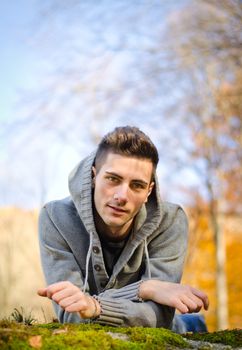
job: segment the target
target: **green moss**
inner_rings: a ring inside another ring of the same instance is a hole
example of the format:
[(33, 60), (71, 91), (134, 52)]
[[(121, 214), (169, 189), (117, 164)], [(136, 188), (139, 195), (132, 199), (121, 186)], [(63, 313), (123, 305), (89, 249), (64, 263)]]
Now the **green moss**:
[(170, 331), (165, 329), (159, 328), (161, 329), (153, 328), (146, 328), (136, 327), (134, 328), (130, 328), (126, 329), (126, 334), (130, 335), (130, 339), (132, 342), (144, 344), (146, 347), (144, 348), (151, 349), (160, 349), (165, 348), (166, 345), (169, 345), (174, 346), (179, 348), (183, 348), (187, 346), (187, 344), (181, 336)]
[[(168, 330), (160, 328), (144, 328), (140, 327), (128, 328), (117, 328), (98, 325), (86, 324), (79, 325), (73, 324), (64, 324), (55, 323), (40, 325), (35, 324), (30, 326), (5, 320), (0, 322), (0, 350), (7, 350), (17, 349), (24, 350), (30, 349), (53, 350), (57, 349), (62, 350), (83, 349), (100, 350), (154, 350), (188, 348), (190, 347), (183, 337)], [(202, 334), (186, 335), (187, 338), (197, 340), (213, 342), (217, 342), (234, 346), (239, 346), (241, 343), (241, 331), (235, 330), (233, 331), (219, 332), (211, 334)]]
[(212, 333), (202, 333), (188, 334), (184, 336), (188, 339), (196, 340), (203, 341), (204, 341), (212, 343), (221, 343), (225, 345), (229, 345), (234, 348), (242, 346), (242, 330), (240, 329), (235, 329), (233, 330), (228, 330), (220, 331)]
[[(56, 323), (41, 325), (33, 325), (29, 326), (6, 321), (0, 323), (0, 348), (4, 350), (19, 349), (28, 349), (39, 348), (43, 350), (47, 350), (56, 349), (60, 350), (77, 349), (107, 350), (111, 349), (124, 350), (135, 350), (144, 349), (148, 350), (169, 349), (174, 349), (174, 347), (183, 347), (188, 346), (182, 337), (164, 329), (140, 328), (116, 328), (90, 324), (82, 325), (66, 324), (64, 325)], [(37, 344), (31, 345), (31, 341), (37, 337)]]

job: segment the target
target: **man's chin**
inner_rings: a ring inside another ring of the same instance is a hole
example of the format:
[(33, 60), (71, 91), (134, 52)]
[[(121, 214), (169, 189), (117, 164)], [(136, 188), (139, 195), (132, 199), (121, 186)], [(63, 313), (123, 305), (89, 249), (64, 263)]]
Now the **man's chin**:
[(123, 227), (126, 223), (126, 222), (119, 220), (106, 220), (105, 223), (108, 227), (113, 228), (111, 227), (115, 228), (119, 228)]
[(105, 218), (105, 220), (104, 221), (107, 226), (111, 228), (113, 227), (114, 228), (121, 228), (126, 225), (130, 222), (132, 221), (132, 219), (128, 220), (125, 220), (121, 218), (116, 217), (118, 218)]

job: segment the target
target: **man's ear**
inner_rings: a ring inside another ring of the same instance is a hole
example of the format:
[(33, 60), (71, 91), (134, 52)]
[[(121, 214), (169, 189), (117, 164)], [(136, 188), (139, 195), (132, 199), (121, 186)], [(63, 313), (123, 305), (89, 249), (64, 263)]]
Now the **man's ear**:
[(149, 186), (149, 188), (148, 192), (145, 202), (145, 204), (148, 200), (148, 198), (152, 191), (155, 184), (154, 182), (151, 182)]
[(96, 187), (95, 186), (96, 174), (96, 169), (93, 165), (92, 168), (92, 188)]
[(95, 178), (96, 176), (96, 169), (93, 165), (92, 167), (92, 177)]

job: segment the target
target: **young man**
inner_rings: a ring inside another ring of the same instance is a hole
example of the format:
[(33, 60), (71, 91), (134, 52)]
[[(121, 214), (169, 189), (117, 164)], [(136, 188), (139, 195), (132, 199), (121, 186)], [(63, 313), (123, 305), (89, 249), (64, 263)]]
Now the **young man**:
[(69, 179), (70, 197), (62, 200), (48, 203), (41, 211), (39, 225), (41, 259), (48, 287), (37, 290), (39, 295), (52, 299), (59, 322), (93, 322), (106, 325), (123, 326), (171, 327), (175, 309), (183, 313), (197, 312), (203, 307), (208, 309), (208, 298), (202, 291), (188, 286), (181, 285), (180, 282), (187, 245), (187, 220), (183, 211), (179, 206), (161, 201), (156, 174), (156, 168), (158, 161), (158, 152), (149, 138), (136, 127), (118, 127), (102, 139), (96, 153), (85, 158), (72, 172)]

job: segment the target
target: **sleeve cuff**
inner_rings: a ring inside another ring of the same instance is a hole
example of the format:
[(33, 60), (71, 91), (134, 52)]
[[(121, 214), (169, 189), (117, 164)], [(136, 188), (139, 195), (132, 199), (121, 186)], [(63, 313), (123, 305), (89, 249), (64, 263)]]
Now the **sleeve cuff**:
[(139, 281), (126, 286), (119, 289), (111, 289), (99, 294), (99, 298), (100, 302), (105, 298), (107, 297), (113, 299), (126, 299), (132, 301), (138, 301), (136, 302), (144, 301), (137, 295), (139, 295), (139, 291), (140, 285), (143, 281), (141, 280)]
[(142, 280), (139, 281), (116, 290), (113, 289), (109, 291), (104, 292), (99, 295), (94, 297), (100, 304), (101, 308), (101, 312), (99, 316), (92, 321), (95, 323), (107, 325), (114, 326), (123, 326), (125, 317), (127, 314), (123, 301), (124, 299), (135, 302), (141, 302), (143, 301), (138, 295), (140, 285), (142, 282)]
[(95, 323), (113, 326), (117, 327), (118, 326), (122, 326), (124, 321), (125, 313), (126, 315), (123, 305), (122, 307), (122, 302), (118, 301), (113, 300), (115, 299), (98, 298), (99, 301), (101, 306), (101, 313), (94, 321), (93, 319), (93, 323)]

